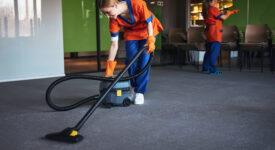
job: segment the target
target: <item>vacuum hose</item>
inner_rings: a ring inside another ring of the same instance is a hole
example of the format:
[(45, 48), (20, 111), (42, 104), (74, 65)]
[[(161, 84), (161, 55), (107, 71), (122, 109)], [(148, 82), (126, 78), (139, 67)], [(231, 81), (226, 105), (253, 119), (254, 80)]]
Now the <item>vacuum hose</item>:
[[(105, 77), (100, 76), (82, 75), (67, 75), (64, 77), (62, 77), (53, 82), (47, 89), (46, 94), (46, 101), (49, 106), (53, 109), (57, 111), (65, 111), (73, 109), (88, 102), (99, 99), (99, 95), (96, 95), (90, 96), (75, 103), (71, 105), (65, 106), (59, 106), (53, 103), (52, 99), (51, 98), (51, 94), (54, 88), (61, 83), (69, 80), (78, 79), (96, 80), (101, 81), (109, 81), (111, 82), (115, 80), (115, 78)], [(150, 65), (153, 57), (155, 55), (152, 52), (149, 60), (147, 64), (141, 71), (136, 74), (126, 77), (122, 77), (118, 80), (121, 81), (126, 81), (137, 77), (146, 71)], [(147, 47), (144, 47), (144, 48), (139, 51), (143, 51), (147, 49)]]
[[(78, 134), (78, 132), (82, 127), (84, 124), (96, 109), (102, 102), (103, 100), (111, 90), (117, 83), (118, 81), (122, 81), (131, 79), (136, 77), (144, 72), (149, 66), (152, 60), (153, 54), (151, 53), (150, 59), (144, 69), (135, 75), (127, 77), (122, 77), (127, 71), (137, 58), (141, 55), (143, 51), (147, 49), (149, 47), (145, 47), (138, 51), (138, 52), (122, 71), (114, 78), (108, 78), (95, 76), (79, 75), (73, 75), (66, 76), (55, 81), (51, 84), (47, 90), (46, 94), (46, 98), (48, 105), (52, 108), (56, 110), (63, 111), (72, 109), (92, 100), (97, 99), (99, 100), (86, 112), (86, 113), (81, 119), (74, 127), (70, 127), (66, 128), (60, 132), (51, 133), (46, 135), (46, 139), (56, 141), (71, 143), (76, 143), (82, 141), (83, 137), (82, 135)], [(58, 105), (53, 104), (50, 98), (51, 92), (55, 86), (62, 82), (72, 79), (87, 79), (96, 80), (107, 81), (111, 81), (111, 83), (108, 87), (101, 95), (91, 96), (80, 101), (72, 105), (64, 107), (56, 106)]]

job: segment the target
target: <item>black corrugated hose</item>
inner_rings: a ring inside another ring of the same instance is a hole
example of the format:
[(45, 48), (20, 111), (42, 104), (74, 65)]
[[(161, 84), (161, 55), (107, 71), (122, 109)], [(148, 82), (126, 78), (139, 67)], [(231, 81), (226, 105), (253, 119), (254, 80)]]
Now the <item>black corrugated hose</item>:
[[(99, 95), (96, 95), (90, 96), (75, 103), (71, 105), (65, 106), (59, 106), (53, 103), (51, 99), (51, 94), (53, 89), (59, 84), (66, 81), (76, 79), (99, 80), (97, 81), (108, 81), (112, 82), (117, 78), (108, 78), (100, 76), (84, 75), (67, 75), (64, 77), (62, 77), (53, 82), (47, 89), (46, 94), (46, 101), (49, 106), (53, 109), (59, 111), (65, 111), (73, 109), (88, 102), (99, 99)], [(137, 77), (147, 70), (151, 63), (154, 53), (151, 53), (150, 59), (149, 60), (146, 66), (139, 72), (138, 73), (131, 76), (126, 77), (122, 77), (118, 80), (121, 81), (126, 81)], [(142, 53), (141, 51), (147, 50), (147, 47), (143, 47), (136, 55), (140, 55)], [(136, 60), (130, 60), (134, 62)], [(136, 57), (132, 58), (135, 59), (135, 58)], [(130, 64), (129, 62), (128, 66)], [(127, 67), (126, 65), (125, 69)], [(138, 58), (137, 56), (136, 58)]]

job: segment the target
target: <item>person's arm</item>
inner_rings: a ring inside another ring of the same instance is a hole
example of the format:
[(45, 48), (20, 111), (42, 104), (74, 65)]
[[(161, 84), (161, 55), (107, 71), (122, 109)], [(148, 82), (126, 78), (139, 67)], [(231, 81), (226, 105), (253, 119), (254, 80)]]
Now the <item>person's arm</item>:
[(148, 46), (148, 51), (147, 49), (146, 54), (153, 52), (155, 49), (155, 39), (153, 31), (154, 31), (153, 26), (152, 20), (153, 20), (155, 16), (153, 14), (148, 8), (145, 1), (141, 0), (136, 0), (134, 4), (135, 6), (134, 8), (137, 13), (138, 11), (140, 18), (140, 20), (145, 22), (147, 25), (147, 31), (148, 35), (147, 40), (147, 44), (143, 45), (146, 46)]
[(145, 46), (148, 46), (148, 51), (147, 49), (146, 54), (153, 52), (155, 49), (155, 37), (153, 35), (153, 26), (151, 20), (147, 25), (147, 30), (148, 34), (147, 43)]
[(222, 20), (225, 20), (229, 18), (229, 15), (230, 17), (233, 13), (234, 14), (238, 13), (239, 10), (234, 10), (230, 11), (226, 11), (228, 12), (220, 17)]
[(111, 43), (109, 51), (109, 55), (108, 60), (113, 61), (114, 61), (118, 50), (118, 40), (115, 40), (111, 41)]
[(150, 22), (147, 24), (147, 28), (148, 36), (153, 36), (153, 27), (152, 22)]
[(225, 14), (220, 17), (222, 20), (225, 20), (229, 18), (229, 15)]
[(105, 77), (113, 76), (113, 74), (115, 67), (117, 63), (115, 60), (116, 54), (117, 54), (118, 46), (118, 37), (117, 37), (114, 39), (116, 40), (112, 39), (109, 51), (109, 56), (106, 64), (106, 68)]
[(105, 77), (113, 76), (113, 74), (117, 61), (116, 63), (115, 58), (117, 53), (118, 47), (119, 33), (120, 27), (117, 21), (113, 19), (110, 19), (109, 24), (109, 28), (111, 35), (111, 44), (109, 50), (109, 54), (108, 59), (106, 63), (106, 68)]

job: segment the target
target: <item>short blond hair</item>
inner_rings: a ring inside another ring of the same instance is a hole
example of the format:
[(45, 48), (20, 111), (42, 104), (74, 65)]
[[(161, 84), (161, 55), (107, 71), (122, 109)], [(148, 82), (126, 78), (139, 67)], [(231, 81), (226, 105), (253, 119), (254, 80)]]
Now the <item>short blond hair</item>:
[(107, 7), (111, 7), (115, 5), (115, 3), (118, 3), (120, 1), (118, 0), (99, 0), (98, 2), (98, 6), (100, 9), (103, 8)]

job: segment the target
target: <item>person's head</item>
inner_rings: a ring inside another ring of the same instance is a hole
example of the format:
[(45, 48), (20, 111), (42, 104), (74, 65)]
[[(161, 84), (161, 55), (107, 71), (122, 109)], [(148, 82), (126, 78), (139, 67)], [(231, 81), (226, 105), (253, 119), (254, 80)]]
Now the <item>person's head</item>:
[(118, 3), (120, 2), (117, 0), (99, 0), (98, 5), (99, 8), (102, 12), (103, 13), (108, 17), (106, 18), (116, 19), (119, 14)]
[(215, 6), (217, 2), (217, 0), (205, 0), (208, 1), (209, 5), (211, 6)]
[(208, 14), (208, 8), (211, 6), (215, 6), (217, 2), (217, 0), (204, 0), (203, 7), (203, 17), (206, 18)]

